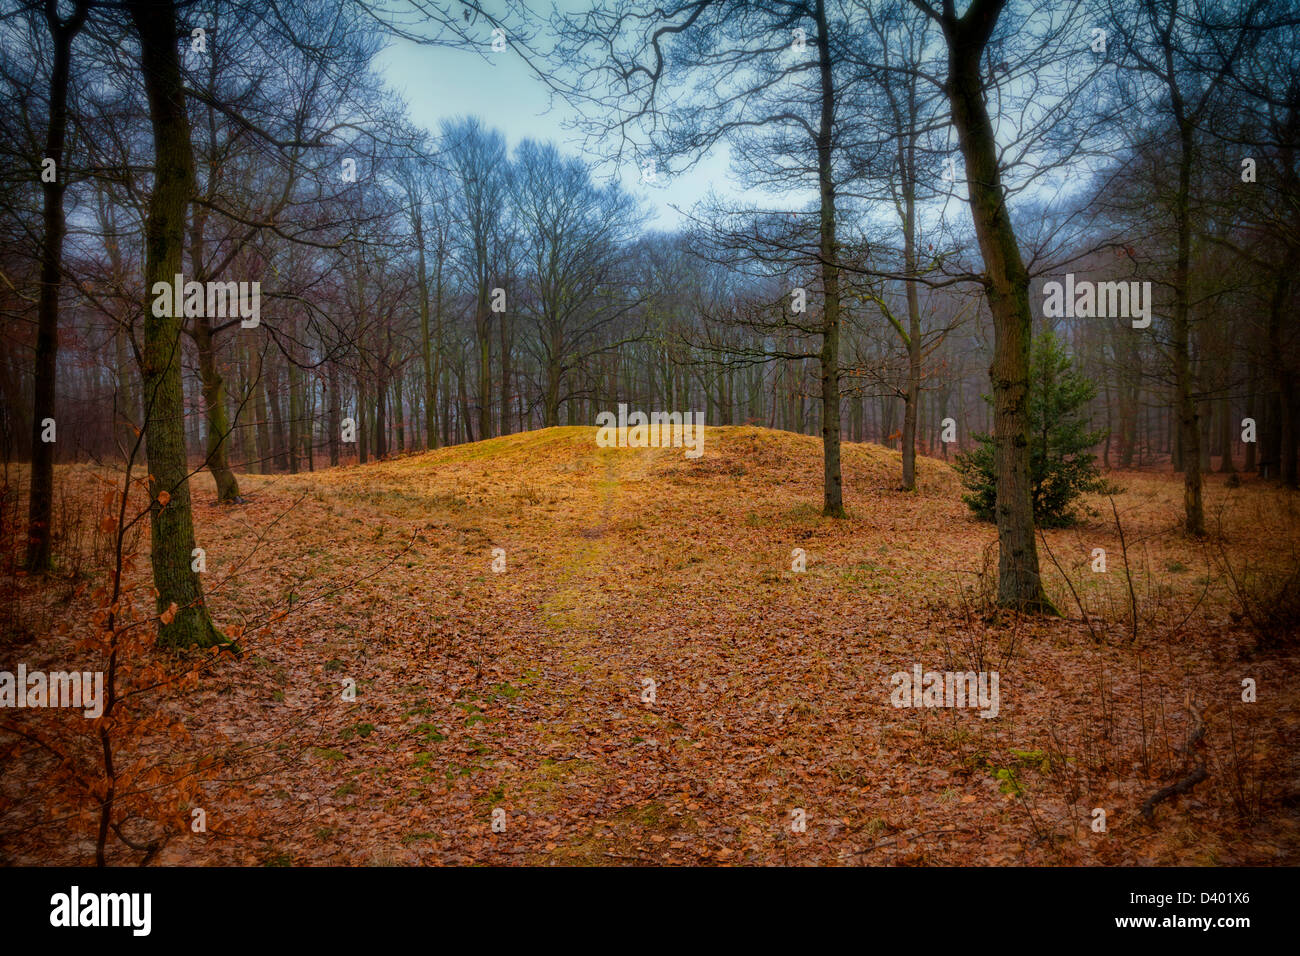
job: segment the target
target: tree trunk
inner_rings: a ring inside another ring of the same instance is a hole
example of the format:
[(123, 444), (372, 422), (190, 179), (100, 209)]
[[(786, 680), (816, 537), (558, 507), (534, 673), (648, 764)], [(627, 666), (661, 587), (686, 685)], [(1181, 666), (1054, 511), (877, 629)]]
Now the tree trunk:
[(425, 379), (424, 383), (426, 448), (432, 449), (438, 446), (436, 415), (436, 373), (433, 366), (428, 284), (422, 216), (417, 206), (412, 213), (413, 224), (417, 247), (418, 286), (420, 298), (420, 321), (422, 356)]
[(1111, 450), (1112, 436), (1114, 432), (1111, 395), (1111, 390), (1108, 386), (1103, 393), (1106, 419), (1105, 437), (1103, 445), (1103, 469), (1108, 472), (1111, 468)]
[(918, 294), (914, 282), (907, 282), (907, 292), (909, 315), (909, 331), (908, 352), (909, 362), (902, 435), (903, 476), (902, 491), (915, 491), (915, 474), (917, 423), (919, 409), (921, 366), (921, 331)]
[(140, 407), (134, 377), (132, 372), (133, 360), (129, 353), (126, 329), (119, 325), (114, 334), (116, 354), (116, 414), (121, 422), (116, 432), (119, 445), (124, 450), (130, 449), (136, 434), (132, 426), (139, 421)]
[(965, 164), (972, 214), (987, 275), (985, 290), (993, 317), (995, 343), (990, 375), (994, 399), (994, 432), (996, 475), (996, 517), (999, 539), (998, 602), (1003, 605), (1030, 610), (1053, 610), (1041, 584), (1035, 538), (1030, 483), (1027, 408), (1031, 329), (1031, 314), (1028, 296), (1029, 281), (1007, 207), (998, 164), (998, 149), (985, 101), (980, 69), (981, 57), (1005, 0), (975, 1), (960, 21), (946, 14), (942, 22), (949, 49), (948, 94)]
[[(1118, 451), (1120, 467), (1127, 469), (1133, 466), (1137, 440), (1137, 421), (1139, 410), (1141, 368), (1138, 350), (1130, 329), (1117, 333), (1117, 342), (1123, 342), (1124, 356), (1119, 360), (1120, 378), (1118, 389), (1119, 403), (1118, 411), (1119, 421)], [(1121, 351), (1118, 343), (1115, 351)]]
[(492, 436), (491, 408), (490, 327), (490, 313), (488, 309), (488, 291), (485, 283), (480, 287), (476, 327), (479, 349), (479, 381), (478, 385), (479, 415), (479, 436), (481, 440)]
[(270, 407), (275, 466), (280, 471), (288, 471), (289, 467), (283, 408), (280, 395), (278, 371), (273, 362), (268, 372), (267, 389), (267, 397)]
[[(215, 481), (218, 503), (241, 503), (242, 499), (237, 480), (228, 463), (229, 440), (231, 432), (227, 407), (225, 382), (217, 367), (211, 317), (201, 308), (200, 314), (194, 317), (190, 333), (196, 347), (204, 407), (206, 434), (206, 464)], [(190, 232), (191, 238), (190, 255), (193, 277), (197, 282), (208, 279), (204, 269), (206, 213), (198, 206), (193, 214)]]
[[(1233, 474), (1236, 470), (1233, 455), (1233, 447), (1234, 439), (1233, 434), (1232, 409), (1231, 396), (1226, 394), (1222, 401), (1220, 424), (1220, 434), (1221, 456), (1219, 472)], [(1226, 375), (1225, 377), (1225, 389), (1227, 386)]]
[(396, 376), (394, 382), (393, 411), (393, 419), (395, 431), (396, 450), (400, 454), (405, 452), (405, 434), (403, 380), (403, 373), (399, 372)]
[(1295, 382), (1288, 366), (1282, 338), (1282, 314), (1289, 296), (1292, 270), (1294, 266), (1293, 256), (1289, 256), (1286, 265), (1276, 276), (1270, 302), (1268, 333), (1270, 352), (1274, 366), (1274, 379), (1278, 394), (1272, 426), (1276, 431), (1276, 462), (1279, 477), (1288, 487), (1297, 487), (1297, 446)]
[[(919, 293), (915, 279), (917, 266), (915, 226), (915, 188), (916, 166), (915, 161), (916, 135), (913, 131), (905, 146), (901, 141), (899, 147), (900, 172), (902, 178), (904, 258), (905, 270), (908, 278), (905, 284), (908, 313), (908, 335), (906, 343), (908, 354), (908, 367), (902, 440), (902, 491), (915, 491), (915, 470), (917, 427), (919, 408), (922, 350)], [(915, 124), (916, 113), (914, 106), (909, 112), (909, 121)]]
[(355, 437), (359, 464), (366, 464), (369, 459), (369, 453), (366, 406), (367, 399), (365, 386), (360, 370), (356, 378)]
[(501, 404), (500, 417), (500, 435), (506, 435), (511, 433), (510, 420), (510, 378), (511, 374), (510, 355), (510, 341), (505, 312), (499, 314), (498, 320), (499, 326), (499, 341), (501, 353), (500, 365), (501, 371), (500, 400)]
[(845, 518), (842, 493), (839, 372), (840, 302), (838, 251), (836, 233), (835, 191), (832, 162), (832, 133), (835, 99), (831, 54), (824, 0), (817, 0), (815, 11), (821, 87), (820, 123), (817, 138), (818, 172), (820, 200), (819, 253), (823, 291), (823, 339), (820, 357), (822, 376), (822, 432), (824, 451), (824, 517)]
[(461, 425), (467, 442), (473, 442), (474, 438), (468, 400), (465, 383), (467, 372), (463, 366), (457, 370), (458, 391), (461, 413)]
[(440, 421), (442, 432), (442, 443), (447, 446), (453, 443), (451, 424), (452, 418), (451, 414), (453, 405), (451, 396), (450, 381), (451, 373), (449, 365), (443, 362), (441, 353), (438, 358), (438, 362), (442, 369), (440, 377), (441, 391), (445, 397), (440, 409)]
[(156, 282), (170, 282), (181, 270), (186, 212), (194, 187), (194, 165), (177, 52), (177, 25), (173, 4), (130, 0), (128, 6), (140, 39), (142, 72), (149, 105), (154, 141), (154, 180), (145, 229), (145, 305), (143, 359), (146, 443), (151, 504), (151, 561), (160, 615), (175, 604), (176, 612), (166, 624), (160, 617), (159, 642), (170, 647), (207, 646), (225, 642), (209, 620), (198, 575), (190, 568), (195, 542), (184, 437), (184, 408), (180, 359), (181, 317), (153, 315), (151, 292)]
[(1202, 475), (1212, 471), (1211, 460), (1213, 429), (1213, 404), (1209, 399), (1205, 399), (1198, 405), (1198, 422), (1200, 446), (1200, 468)]
[[(1253, 358), (1248, 362), (1247, 375), (1246, 417), (1255, 419), (1257, 406), (1255, 380), (1257, 372), (1257, 366)], [(1258, 427), (1256, 427), (1256, 441), (1244, 443), (1244, 470), (1248, 473), (1255, 472), (1257, 465), (1257, 459)], [(1237, 423), (1233, 423), (1234, 431)]]
[(315, 429), (317, 410), (317, 394), (316, 380), (314, 376), (310, 375), (305, 378), (303, 391), (304, 407), (304, 421), (302, 431), (302, 455), (307, 464), (308, 471), (314, 471)]
[(375, 398), (375, 412), (373, 433), (374, 441), (374, 456), (377, 461), (382, 460), (388, 454), (387, 441), (386, 399), (388, 388), (388, 379), (384, 375), (377, 383)]
[(294, 474), (298, 473), (300, 465), (299, 460), (302, 442), (303, 407), (302, 394), (302, 374), (293, 354), (287, 355), (288, 400), (288, 439), (287, 443), (289, 472)]
[(272, 469), (273, 454), (266, 372), (263, 353), (257, 353), (257, 370), (256, 379), (253, 383), (255, 412), (257, 418), (256, 437), (258, 468), (259, 474), (269, 474)]
[(205, 316), (195, 317), (194, 339), (198, 355), (207, 430), (206, 463), (217, 485), (217, 501), (223, 503), (241, 503), (242, 499), (237, 479), (229, 465), (228, 452), (231, 429), (227, 407), (225, 382), (217, 368), (213, 345), (211, 320)]
[(328, 381), (329, 397), (327, 417), (329, 458), (331, 466), (338, 466), (340, 461), (341, 423), (342, 419), (340, 402), (341, 398), (338, 371), (336, 363), (331, 361), (328, 368)]
[(1179, 422), (1179, 458), (1184, 476), (1184, 527), (1187, 534), (1200, 537), (1205, 533), (1202, 493), (1201, 442), (1190, 358), (1190, 302), (1189, 298), (1191, 227), (1190, 197), (1193, 142), (1193, 128), (1190, 122), (1180, 119), (1180, 142), (1178, 191), (1175, 200), (1175, 218), (1177, 229), (1177, 256), (1174, 279), (1174, 303), (1172, 321), (1172, 346), (1176, 393), (1176, 405)]
[(561, 382), (561, 369), (556, 361), (552, 360), (547, 362), (546, 373), (546, 384), (543, 399), (544, 427), (554, 427), (559, 425), (559, 397)]
[(60, 21), (54, 3), (47, 5), (46, 16), (54, 47), (51, 74), (49, 116), (44, 158), (54, 162), (53, 180), (43, 183), (43, 236), (34, 373), (34, 412), (31, 424), (32, 454), (26, 568), (32, 572), (45, 572), (51, 568), (54, 442), (43, 440), (46, 419), (55, 421), (59, 297), (66, 221), (63, 204), (67, 178), (63, 157), (67, 115), (66, 105), (73, 39), (84, 23), (88, 8), (85, 2), (78, 2), (69, 21)]

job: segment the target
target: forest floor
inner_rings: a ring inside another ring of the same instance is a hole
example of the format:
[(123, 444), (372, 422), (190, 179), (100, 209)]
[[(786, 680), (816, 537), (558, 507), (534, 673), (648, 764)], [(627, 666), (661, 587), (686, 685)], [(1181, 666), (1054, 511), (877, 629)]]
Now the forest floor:
[[(1252, 478), (1232, 489), (1216, 474), (1206, 488), (1210, 537), (1196, 542), (1180, 534), (1181, 484), (1172, 474), (1111, 472), (1123, 543), (1109, 501), (1095, 496), (1077, 526), (1045, 532), (1044, 579), (1062, 617), (1025, 617), (990, 609), (997, 534), (971, 517), (948, 465), (921, 458), (917, 492), (899, 492), (899, 453), (863, 443), (843, 447), (846, 521), (821, 518), (821, 440), (751, 427), (709, 427), (701, 459), (674, 449), (597, 448), (592, 428), (568, 427), (521, 434), (372, 464), (291, 475), (240, 475), (246, 504), (217, 507), (208, 475), (194, 480), (195, 518), (213, 619), (240, 634), (241, 654), (155, 656), (149, 676), (189, 667), (196, 679), (139, 695), (128, 706), (165, 714), (169, 730), (124, 743), (118, 770), (188, 820), (202, 807), (206, 827), (161, 842), (152, 861), (182, 864), (1298, 864), (1300, 856), (1300, 699), (1296, 644), (1275, 634), (1262, 644), (1252, 623), (1276, 607), (1268, 598), (1300, 556), (1299, 497)], [(61, 467), (63, 543), (86, 554), (49, 579), (8, 578), (6, 601), (13, 601), (0, 667), (60, 670), (87, 659), (85, 634), (103, 596), (106, 524), (94, 525), (107, 471)], [(33, 711), (0, 713), (0, 740), (10, 764), (0, 784), (0, 862), (93, 863), (96, 817), (86, 798), (61, 801), (56, 786), (93, 772), (96, 746), (43, 747), (11, 735)], [(894, 707), (892, 674), (922, 671), (998, 671), (1001, 707), (993, 720), (970, 708)], [(1144, 800), (1200, 763), (1209, 778), (1141, 815)], [(165, 824), (144, 816), (122, 826), (141, 841)], [(142, 854), (113, 841), (108, 861), (130, 864)], [(59, 725), (89, 738), (94, 720)], [(149, 562), (138, 559), (128, 574), (143, 583)], [(1256, 702), (1242, 702), (1244, 680), (1254, 681)], [(1189, 747), (1196, 711), (1205, 735)]]

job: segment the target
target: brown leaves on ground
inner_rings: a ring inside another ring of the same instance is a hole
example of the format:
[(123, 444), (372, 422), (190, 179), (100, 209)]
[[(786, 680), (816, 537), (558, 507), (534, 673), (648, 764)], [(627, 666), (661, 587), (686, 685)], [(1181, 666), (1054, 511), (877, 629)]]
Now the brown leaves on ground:
[[(208, 552), (207, 597), (218, 623), (241, 635), (242, 658), (216, 657), (196, 686), (161, 702), (189, 731), (173, 741), (213, 760), (206, 831), (170, 841), (158, 859), (173, 863), (694, 864), (1225, 864), (1297, 862), (1295, 648), (1272, 645), (1263, 653), (1237, 611), (1223, 557), (1240, 577), (1280, 569), (1296, 542), (1295, 497), (1260, 483), (1207, 489), (1215, 546), (1179, 535), (1179, 485), (1170, 475), (1114, 474), (1138, 611), (1138, 641), (1131, 642), (1130, 599), (1116, 526), (1103, 499), (1079, 526), (1046, 535), (1103, 642), (1095, 643), (1057, 569), (1042, 555), (1046, 583), (1064, 618), (1026, 618), (990, 610), (983, 598), (996, 562), (994, 530), (970, 517), (948, 466), (922, 458), (916, 494), (898, 493), (899, 454), (873, 445), (844, 446), (846, 521), (821, 518), (819, 439), (739, 426), (707, 429), (703, 458), (687, 460), (680, 449), (598, 449), (592, 428), (552, 428), (364, 466), (288, 476), (240, 476), (248, 504), (219, 508), (206, 475), (194, 489), (199, 543)], [(12, 861), (85, 862), (84, 834), (68, 823), (49, 824), (10, 791), (39, 765), (33, 756), (10, 770), (0, 831)], [(1001, 712), (893, 707), (890, 676), (919, 664), (926, 671), (999, 671)], [(1190, 700), (1205, 708), (1208, 781), (1157, 808), (1154, 827), (1140, 820), (1142, 801), (1185, 770)], [(56, 601), (57, 586), (24, 581), (27, 601)], [(86, 606), (76, 594), (50, 614), (75, 623)], [(29, 666), (59, 640), (47, 636), (20, 649)], [(1241, 702), (1245, 678), (1256, 682), (1258, 702)], [(1106, 549), (1107, 572), (1093, 572), (1094, 548)], [(792, 571), (793, 549), (806, 551), (806, 571)], [(1105, 810), (1106, 832), (1093, 832), (1094, 809)], [(493, 810), (504, 811), (504, 832), (493, 832)]]

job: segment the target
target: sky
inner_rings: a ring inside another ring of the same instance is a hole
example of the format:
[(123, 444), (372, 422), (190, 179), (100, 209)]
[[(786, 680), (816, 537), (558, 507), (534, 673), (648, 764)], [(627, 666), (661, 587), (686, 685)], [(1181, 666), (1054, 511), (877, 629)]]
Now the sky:
[(572, 108), (550, 92), (518, 55), (511, 51), (491, 52), (489, 28), (485, 27), (484, 54), (464, 49), (424, 46), (408, 40), (393, 39), (373, 64), (391, 88), (405, 100), (411, 120), (426, 130), (436, 131), (441, 120), (469, 114), (478, 116), (503, 132), (511, 149), (523, 139), (553, 140), (564, 152), (585, 158), (602, 181), (614, 175), (632, 194), (642, 197), (652, 214), (649, 227), (669, 231), (681, 225), (684, 217), (671, 207), (687, 210), (713, 189), (724, 197), (738, 198), (743, 192), (729, 177), (727, 148), (716, 150), (686, 173), (670, 177), (657, 167), (653, 184), (643, 183), (641, 172), (629, 159), (619, 170), (600, 162), (601, 156), (583, 149), (583, 134), (564, 125), (577, 117)]

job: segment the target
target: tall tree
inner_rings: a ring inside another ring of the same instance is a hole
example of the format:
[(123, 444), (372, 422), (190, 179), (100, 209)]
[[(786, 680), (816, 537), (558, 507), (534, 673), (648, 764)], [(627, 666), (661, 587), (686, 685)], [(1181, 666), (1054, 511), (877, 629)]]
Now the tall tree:
[(881, 108), (873, 112), (875, 121), (881, 128), (881, 138), (892, 147), (881, 151), (886, 167), (871, 179), (884, 181), (884, 192), (894, 209), (901, 233), (901, 262), (906, 304), (906, 327), (881, 298), (876, 301), (906, 350), (907, 363), (902, 434), (902, 489), (915, 490), (916, 446), (925, 337), (922, 322), (920, 291), (923, 276), (934, 264), (924, 262), (921, 247), (921, 206), (937, 194), (934, 184), (943, 182), (937, 154), (931, 142), (940, 125), (937, 113), (942, 100), (920, 74), (933, 40), (932, 22), (901, 0), (883, 4), (873, 0), (864, 3), (863, 15), (869, 24), (869, 50), (864, 50), (866, 65), (882, 95)]
[[(797, 193), (813, 197), (810, 229), (797, 230), (802, 258), (815, 264), (821, 288), (821, 311), (817, 324), (823, 454), (823, 515), (844, 517), (841, 465), (841, 395), (840, 342), (843, 305), (839, 193), (851, 176), (846, 156), (857, 123), (844, 82), (848, 51), (853, 45), (853, 25), (843, 3), (829, 0), (771, 0), (755, 3), (732, 0), (698, 0), (667, 5), (635, 4), (565, 18), (559, 28), (566, 59), (581, 63), (575, 86), (603, 108), (592, 119), (593, 125), (624, 140), (641, 124), (655, 153), (641, 161), (679, 160), (688, 168), (721, 142), (730, 143), (735, 168), (754, 187), (777, 193)], [(792, 237), (793, 232), (769, 232), (770, 236)]]
[(151, 560), (160, 618), (159, 642), (170, 647), (211, 646), (225, 641), (212, 625), (204, 600), (200, 581), (191, 564), (195, 542), (185, 442), (183, 387), (181, 377), (181, 316), (154, 315), (152, 291), (156, 283), (170, 284), (181, 271), (187, 211), (195, 186), (194, 164), (177, 48), (178, 27), (174, 3), (129, 0), (128, 8), (140, 41), (140, 61), (154, 137), (154, 178), (145, 230), (145, 309), (142, 363), (147, 459), (150, 473), (151, 519)]
[(560, 403), (568, 398), (569, 376), (575, 365), (625, 342), (608, 331), (637, 301), (628, 291), (631, 283), (619, 268), (627, 258), (627, 245), (644, 219), (634, 198), (613, 184), (601, 189), (591, 182), (589, 167), (576, 158), (564, 158), (553, 145), (524, 140), (516, 150), (511, 198), (522, 230), (527, 239), (528, 293), (523, 307), (535, 326), (534, 347), (540, 367), (543, 425), (558, 426)]
[(1001, 604), (1029, 610), (1052, 608), (1041, 583), (1034, 528), (1029, 461), (1028, 383), (1032, 321), (1029, 299), (1029, 273), (1025, 267), (1007, 203), (998, 145), (988, 109), (982, 62), (1006, 0), (974, 0), (963, 16), (957, 16), (953, 0), (945, 0), (940, 12), (922, 0), (912, 2), (941, 26), (948, 50), (946, 92), (965, 165), (971, 211), (987, 277), (985, 289), (994, 323), (994, 356), (989, 370), (993, 394), (999, 564), (998, 599)]
[(1113, 1), (1109, 6), (1110, 26), (1129, 36), (1124, 48), (1126, 61), (1152, 82), (1137, 88), (1149, 113), (1166, 118), (1176, 139), (1176, 183), (1171, 199), (1176, 251), (1172, 280), (1171, 355), (1175, 381), (1180, 463), (1184, 476), (1184, 527), (1187, 534), (1198, 536), (1205, 534), (1201, 442), (1197, 403), (1199, 399), (1191, 351), (1192, 249), (1198, 216), (1193, 200), (1193, 180), (1201, 164), (1198, 137), (1237, 61), (1250, 47), (1267, 0), (1221, 5), (1203, 0), (1138, 0), (1132, 5)]
[(442, 132), (445, 147), (456, 185), (455, 210), (460, 229), (461, 251), (466, 272), (470, 275), (474, 293), (474, 326), (478, 352), (479, 439), (492, 438), (491, 339), (493, 256), (494, 241), (504, 215), (508, 192), (506, 170), (508, 159), (504, 137), (499, 131), (487, 128), (476, 118), (444, 123)]
[(84, 24), (90, 7), (86, 0), (78, 0), (70, 17), (60, 18), (57, 0), (45, 0), (44, 15), (53, 43), (48, 117), (44, 161), (54, 166), (43, 166), (43, 239), (38, 307), (38, 323), (34, 377), (35, 386), (32, 428), (32, 464), (29, 506), (29, 535), (26, 559), (28, 571), (41, 572), (51, 569), (54, 443), (44, 436), (47, 420), (55, 420), (59, 302), (66, 221), (63, 203), (68, 177), (64, 162), (64, 148), (67, 124), (67, 98), (70, 78), (72, 42)]
[[(449, 251), (450, 223), (447, 210), (448, 194), (445, 170), (434, 165), (430, 157), (418, 153), (399, 164), (396, 177), (405, 195), (407, 213), (416, 250), (416, 282), (419, 296), (420, 346), (424, 383), (424, 408), (426, 447), (432, 449), (440, 446), (437, 417), (438, 407), (438, 385), (442, 369), (444, 296), (446, 284), (446, 259)], [(427, 252), (432, 252), (434, 274), (430, 283)]]

